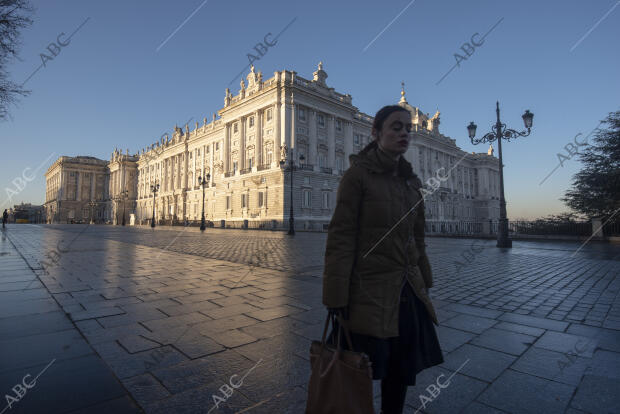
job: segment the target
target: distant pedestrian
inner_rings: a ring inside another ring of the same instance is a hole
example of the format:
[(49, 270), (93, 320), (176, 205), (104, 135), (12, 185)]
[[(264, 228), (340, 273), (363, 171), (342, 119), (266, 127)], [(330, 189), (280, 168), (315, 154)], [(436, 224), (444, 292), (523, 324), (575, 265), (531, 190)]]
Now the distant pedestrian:
[(2, 225), (3, 229), (5, 229), (7, 221), (8, 221), (8, 213), (6, 208), (3, 213), (2, 220)]
[[(422, 183), (403, 156), (411, 142), (412, 115), (406, 108), (395, 105), (384, 107), (376, 114), (372, 128), (373, 141), (357, 154), (350, 154), (351, 167), (344, 173), (339, 184), (335, 209), (329, 226), (325, 256), (325, 268), (323, 276), (323, 303), (331, 314), (341, 314), (351, 334), (353, 351), (366, 353), (372, 363), (373, 380), (381, 380), (381, 414), (402, 414), (408, 386), (416, 384), (416, 375), (426, 369), (444, 362), (437, 335), (433, 325), (439, 323), (427, 289), (433, 287), (433, 278), (424, 240), (425, 222)], [(335, 342), (334, 333), (339, 331), (333, 330), (329, 342)]]

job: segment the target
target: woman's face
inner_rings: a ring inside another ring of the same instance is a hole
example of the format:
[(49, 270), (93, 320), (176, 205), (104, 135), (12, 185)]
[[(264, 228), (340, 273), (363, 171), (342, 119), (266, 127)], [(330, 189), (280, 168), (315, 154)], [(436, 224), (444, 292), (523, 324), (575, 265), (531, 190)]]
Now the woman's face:
[(373, 130), (373, 134), (378, 138), (378, 143), (383, 150), (393, 155), (397, 156), (406, 152), (408, 148), (411, 137), (410, 133), (412, 129), (411, 117), (406, 111), (397, 111), (390, 114), (383, 124), (381, 130)]

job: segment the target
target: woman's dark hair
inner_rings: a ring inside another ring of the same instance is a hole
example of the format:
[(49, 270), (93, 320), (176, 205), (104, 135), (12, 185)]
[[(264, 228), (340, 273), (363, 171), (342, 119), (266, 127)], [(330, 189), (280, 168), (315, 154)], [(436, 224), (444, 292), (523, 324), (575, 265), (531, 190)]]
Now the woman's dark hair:
[(406, 112), (411, 115), (410, 111), (402, 106), (396, 105), (389, 105), (385, 106), (378, 111), (375, 116), (372, 128), (377, 130), (381, 130), (386, 119), (393, 113), (398, 111), (402, 111)]
[[(382, 107), (376, 114), (373, 123), (372, 128), (377, 130), (377, 131), (381, 130), (386, 119), (393, 113), (398, 111), (402, 111), (406, 112), (411, 116), (411, 112), (407, 109), (401, 106), (397, 105), (389, 105)], [(364, 153), (373, 148), (377, 146), (377, 139), (373, 139), (360, 153)]]

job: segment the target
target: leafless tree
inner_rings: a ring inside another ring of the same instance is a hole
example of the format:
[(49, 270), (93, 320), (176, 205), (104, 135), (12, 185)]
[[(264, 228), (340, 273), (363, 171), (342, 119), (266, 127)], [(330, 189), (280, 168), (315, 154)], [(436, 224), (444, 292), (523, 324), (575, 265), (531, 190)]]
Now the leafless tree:
[(18, 57), (18, 53), (20, 42), (20, 31), (25, 28), (31, 25), (33, 21), (29, 16), (35, 11), (28, 0), (0, 0), (0, 120), (6, 120), (9, 114), (9, 106), (16, 103), (17, 95), (26, 96), (29, 92), (20, 85), (13, 82), (9, 79), (9, 75), (7, 67), (11, 60)]

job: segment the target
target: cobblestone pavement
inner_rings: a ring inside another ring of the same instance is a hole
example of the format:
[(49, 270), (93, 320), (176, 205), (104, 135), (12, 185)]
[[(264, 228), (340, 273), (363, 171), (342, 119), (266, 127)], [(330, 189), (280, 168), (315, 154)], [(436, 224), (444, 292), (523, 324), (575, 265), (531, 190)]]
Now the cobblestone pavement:
[[(203, 235), (196, 228), (157, 229), (85, 225), (41, 226), (11, 226), (5, 234), (38, 278), (16, 281), (1, 270), (0, 294), (18, 292), (50, 294), (143, 410), (148, 413), (303, 413), (309, 372), (308, 352), (311, 340), (320, 338), (326, 314), (321, 302), (321, 279), (326, 233), (299, 232), (293, 237), (280, 232), (221, 229), (207, 229)], [(437, 329), (446, 363), (419, 373), (416, 386), (408, 390), (406, 412), (443, 413), (595, 413), (620, 412), (620, 277), (620, 246), (590, 242), (575, 254), (581, 242), (513, 242), (513, 249), (497, 249), (491, 240), (427, 238), (427, 247), (436, 280), (431, 293), (441, 323)], [(378, 412), (379, 397), (377, 380), (374, 385)], [(13, 316), (1, 314), (0, 325)]]

